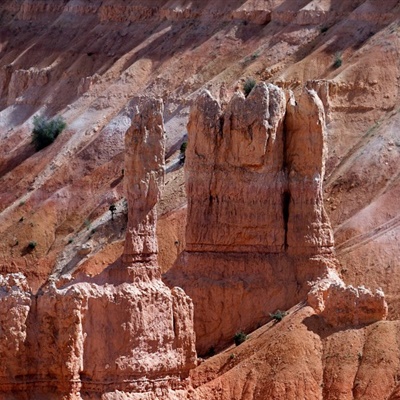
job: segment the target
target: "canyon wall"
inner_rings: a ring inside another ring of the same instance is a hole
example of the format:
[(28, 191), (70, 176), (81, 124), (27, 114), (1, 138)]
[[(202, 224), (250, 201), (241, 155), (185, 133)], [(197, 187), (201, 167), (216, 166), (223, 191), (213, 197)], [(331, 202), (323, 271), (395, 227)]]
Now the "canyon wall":
[(168, 289), (162, 282), (157, 260), (157, 240), (155, 234), (156, 214), (155, 209), (163, 176), (164, 154), (164, 132), (162, 116), (163, 106), (161, 101), (141, 99), (136, 107), (134, 120), (126, 135), (126, 182), (128, 193), (129, 218), (125, 251), (120, 262), (114, 264), (94, 278), (82, 276), (75, 281), (66, 279), (49, 282), (34, 296), (22, 274), (10, 274), (1, 278), (0, 299), (1, 341), (0, 398), (28, 399), (33, 397), (42, 399), (123, 398), (178, 398), (188, 386), (188, 375), (196, 360), (192, 302), (180, 288)]

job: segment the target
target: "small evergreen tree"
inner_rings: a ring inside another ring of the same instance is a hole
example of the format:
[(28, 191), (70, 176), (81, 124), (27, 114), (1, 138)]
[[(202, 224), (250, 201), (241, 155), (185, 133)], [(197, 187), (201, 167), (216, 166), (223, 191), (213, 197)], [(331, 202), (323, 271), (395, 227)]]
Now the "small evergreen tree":
[(243, 88), (245, 96), (246, 97), (248, 96), (254, 87), (255, 87), (256, 83), (255, 79), (251, 78), (247, 78), (244, 84)]
[(182, 166), (185, 162), (187, 145), (187, 142), (186, 141), (181, 144), (180, 149), (179, 162)]
[(115, 204), (111, 204), (109, 208), (109, 210), (111, 213), (112, 220), (114, 220), (114, 215), (117, 209), (116, 205)]
[(237, 346), (246, 341), (247, 340), (247, 336), (244, 332), (240, 331), (241, 332), (237, 332), (234, 337), (234, 341), (236, 345)]

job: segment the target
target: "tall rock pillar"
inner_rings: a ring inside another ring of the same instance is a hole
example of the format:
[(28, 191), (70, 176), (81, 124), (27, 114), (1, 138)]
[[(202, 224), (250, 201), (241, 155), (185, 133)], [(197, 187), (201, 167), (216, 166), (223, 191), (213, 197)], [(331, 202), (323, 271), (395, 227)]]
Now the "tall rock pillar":
[(165, 143), (163, 119), (163, 102), (158, 99), (142, 98), (139, 102), (132, 124), (125, 135), (125, 186), (128, 200), (128, 225), (124, 253), (122, 257), (125, 265), (130, 265), (138, 262), (156, 265), (157, 261), (156, 257), (158, 252), (156, 233), (156, 205), (160, 195), (159, 186), (163, 183), (164, 173)]

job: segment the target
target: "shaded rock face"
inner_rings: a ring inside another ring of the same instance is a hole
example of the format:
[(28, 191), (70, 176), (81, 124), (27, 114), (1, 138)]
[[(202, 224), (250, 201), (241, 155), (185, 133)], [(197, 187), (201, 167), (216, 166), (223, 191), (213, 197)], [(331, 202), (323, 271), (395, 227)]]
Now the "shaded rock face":
[(314, 91), (307, 90), (296, 100), (291, 94), (287, 100), (284, 92), (276, 86), (262, 83), (255, 87), (247, 98), (237, 92), (224, 111), (208, 92), (203, 92), (192, 109), (188, 126), (189, 142), (186, 154), (186, 184), (188, 200), (188, 211), (186, 237), (186, 250), (180, 256), (173, 269), (166, 274), (166, 280), (172, 284), (182, 286), (195, 303), (195, 326), (198, 351), (204, 354), (215, 346), (220, 346), (229, 342), (237, 331), (254, 329), (269, 320), (269, 314), (279, 309), (284, 310), (305, 299), (311, 283), (326, 275), (336, 264), (332, 230), (324, 209), (322, 186), (326, 156), (324, 111), (322, 103)]
[(187, 387), (189, 370), (194, 366), (195, 358), (192, 302), (180, 288), (168, 289), (161, 281), (156, 259), (157, 247), (155, 236), (155, 207), (159, 194), (158, 184), (162, 179), (164, 156), (164, 134), (161, 101), (139, 99), (136, 114), (126, 140), (128, 146), (126, 159), (129, 212), (129, 229), (126, 249), (121, 263), (112, 266), (94, 278), (83, 277), (77, 282), (51, 282), (34, 297), (30, 292), (26, 281), (22, 274), (8, 275), (0, 280), (0, 353), (2, 357), (0, 372), (0, 399), (12, 392), (16, 398), (40, 398), (47, 399), (116, 398), (170, 398), (178, 398), (180, 392)]

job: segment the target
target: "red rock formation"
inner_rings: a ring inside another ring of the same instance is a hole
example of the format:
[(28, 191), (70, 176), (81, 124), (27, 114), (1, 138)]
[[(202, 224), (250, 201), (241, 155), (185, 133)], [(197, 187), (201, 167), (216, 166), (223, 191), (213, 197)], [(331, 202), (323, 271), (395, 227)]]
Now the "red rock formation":
[(357, 288), (350, 286), (346, 286), (340, 278), (331, 270), (328, 276), (318, 281), (312, 288), (308, 294), (307, 299), (308, 304), (312, 306), (317, 314), (321, 315), (327, 323), (336, 328), (339, 328), (369, 324), (387, 318), (388, 308), (384, 298), (384, 294), (382, 290), (376, 290), (375, 293), (368, 289), (362, 286)]
[(140, 100), (136, 110), (136, 116), (127, 135), (126, 171), (129, 205), (129, 225), (123, 262), (112, 266), (92, 280), (84, 276), (77, 282), (51, 282), (35, 296), (31, 295), (23, 277), (12, 275), (2, 278), (0, 309), (2, 365), (0, 371), (0, 397), (12, 392), (25, 399), (28, 394), (45, 399), (65, 398), (74, 399), (114, 396), (121, 398), (142, 398), (145, 394), (150, 399), (176, 397), (188, 384), (187, 376), (195, 361), (192, 302), (180, 288), (168, 289), (161, 281), (156, 259), (157, 247), (155, 235), (155, 207), (159, 194), (159, 184), (163, 177), (164, 154), (164, 133), (161, 101)]
[[(192, 109), (188, 126), (189, 143), (186, 155), (186, 178), (188, 205), (186, 248), (172, 270), (165, 275), (167, 280), (184, 288), (195, 303), (195, 325), (198, 352), (203, 353), (230, 340), (236, 331), (253, 329), (269, 319), (269, 314), (277, 309), (284, 310), (305, 299), (312, 282), (324, 277), (336, 263), (333, 246), (333, 234), (323, 206), (322, 185), (326, 155), (324, 110), (321, 102), (315, 92), (306, 90), (297, 101), (292, 96), (287, 103), (284, 92), (276, 86), (261, 84), (256, 86), (247, 98), (238, 92), (224, 111), (208, 92), (203, 92)], [(386, 315), (379, 310), (371, 320), (377, 320)], [(380, 298), (376, 303), (384, 310), (384, 299)]]
[(145, 108), (149, 114), (144, 116), (138, 108), (132, 124), (125, 137), (125, 169), (127, 173), (125, 177), (125, 184), (127, 196), (131, 199), (128, 209), (128, 224), (123, 259), (126, 264), (137, 261), (151, 261), (155, 264), (158, 250), (155, 231), (156, 227), (156, 205), (160, 195), (158, 186), (163, 183), (165, 150), (163, 116), (163, 105), (161, 100), (146, 100)]

